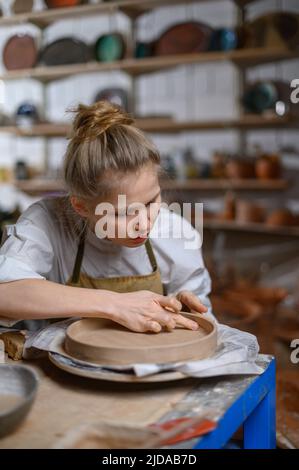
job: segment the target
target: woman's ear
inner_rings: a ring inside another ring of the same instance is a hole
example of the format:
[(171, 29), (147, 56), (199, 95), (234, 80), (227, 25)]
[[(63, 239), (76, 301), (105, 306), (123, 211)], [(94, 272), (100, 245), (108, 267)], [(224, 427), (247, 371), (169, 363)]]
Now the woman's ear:
[(70, 199), (71, 204), (73, 208), (80, 216), (85, 218), (88, 217), (89, 213), (88, 208), (86, 204), (83, 200), (78, 198), (74, 196), (73, 195)]

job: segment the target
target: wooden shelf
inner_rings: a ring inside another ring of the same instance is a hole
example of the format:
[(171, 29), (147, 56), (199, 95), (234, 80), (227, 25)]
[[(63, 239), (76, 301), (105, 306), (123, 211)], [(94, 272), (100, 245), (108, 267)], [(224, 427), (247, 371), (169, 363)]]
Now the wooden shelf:
[(26, 193), (33, 195), (48, 193), (65, 192), (63, 181), (58, 179), (57, 180), (53, 179), (34, 179), (32, 180), (25, 180), (15, 181), (14, 184), (16, 188)]
[(7, 133), (22, 137), (66, 137), (69, 133), (71, 129), (70, 125), (63, 123), (43, 123), (41, 124), (37, 124), (30, 127), (21, 127), (10, 125), (12, 126), (0, 126), (0, 133)]
[(288, 187), (288, 183), (286, 180), (280, 179), (264, 181), (255, 179), (232, 180), (224, 179), (196, 179), (192, 180), (181, 181), (173, 180), (169, 180), (163, 181), (161, 185), (164, 190), (202, 191), (223, 191), (227, 190), (256, 191), (269, 191), (284, 190)]
[[(169, 118), (136, 118), (136, 125), (145, 132), (156, 133), (173, 133), (193, 131), (207, 131), (237, 129), (254, 129), (259, 130), (277, 128), (299, 128), (299, 119), (291, 116), (285, 116), (281, 117), (273, 115), (269, 116), (249, 115), (244, 115), (239, 119), (232, 120), (192, 121), (176, 121)], [(31, 127), (25, 128), (14, 126), (4, 126), (0, 127), (0, 133), (9, 133), (23, 137), (65, 137), (69, 135), (71, 128), (67, 123), (43, 123), (34, 125)]]
[(294, 226), (286, 227), (281, 227), (269, 226), (265, 224), (259, 223), (252, 223), (242, 224), (232, 221), (206, 220), (204, 220), (203, 228), (209, 230), (222, 231), (220, 230), (229, 231), (243, 232), (254, 233), (258, 233), (270, 235), (289, 236), (295, 237), (299, 237), (299, 227), (292, 227)]
[[(288, 182), (284, 180), (271, 180), (267, 181), (251, 180), (241, 180), (237, 181), (223, 180), (188, 180), (183, 182), (172, 180), (166, 180), (161, 182), (161, 186), (164, 191), (178, 190), (207, 191), (222, 191), (226, 190), (257, 191), (274, 191), (287, 189)], [(32, 180), (17, 181), (14, 183), (18, 189), (30, 194), (38, 194), (52, 192), (63, 192), (64, 188), (63, 181), (58, 179), (56, 180), (48, 179), (34, 179)]]
[(144, 58), (142, 59), (129, 58), (118, 61), (101, 63), (94, 61), (88, 63), (46, 67), (47, 66), (39, 66), (35, 68), (11, 71), (8, 71), (0, 76), (0, 80), (35, 79), (45, 82), (69, 77), (75, 75), (113, 71), (117, 70), (135, 76), (189, 64), (204, 64), (214, 62), (230, 61), (242, 67), (281, 60), (285, 60), (299, 57), (299, 53), (285, 48), (255, 48), (241, 49), (228, 52), (208, 52)]
[(188, 131), (201, 131), (216, 130), (239, 129), (260, 129), (286, 127), (299, 127), (299, 119), (288, 115), (281, 117), (273, 115), (265, 116), (248, 114), (243, 116), (238, 119), (226, 120), (196, 121), (177, 121), (170, 119), (151, 118), (137, 119), (136, 120), (138, 127), (145, 131), (155, 133), (174, 133)]
[[(109, 2), (103, 2), (95, 5), (91, 4), (70, 7), (50, 9), (46, 9), (42, 11), (37, 11), (19, 14), (0, 18), (0, 27), (7, 26), (17, 25), (21, 23), (31, 23), (41, 28), (44, 28), (55, 22), (60, 20), (81, 18), (85, 16), (101, 15), (114, 13), (119, 11), (127, 15), (132, 18), (135, 18), (144, 13), (154, 8), (168, 5), (171, 6), (186, 3), (206, 3), (210, 0), (134, 0), (116, 0)], [(243, 7), (250, 3), (251, 3), (255, 0), (234, 0), (235, 3)]]

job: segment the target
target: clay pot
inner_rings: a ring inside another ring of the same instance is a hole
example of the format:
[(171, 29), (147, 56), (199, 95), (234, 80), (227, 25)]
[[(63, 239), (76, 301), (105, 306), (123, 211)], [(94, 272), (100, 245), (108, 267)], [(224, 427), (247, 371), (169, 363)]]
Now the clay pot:
[(83, 2), (81, 1), (83, 0), (45, 0), (45, 2), (48, 8), (59, 8), (76, 6)]
[(240, 223), (260, 223), (264, 221), (265, 215), (265, 209), (249, 201), (238, 200), (236, 204), (236, 221)]
[(280, 177), (281, 175), (281, 165), (278, 157), (274, 155), (272, 156), (263, 156), (256, 161), (255, 168), (255, 172), (258, 179), (262, 180), (275, 179)]
[(255, 302), (247, 300), (245, 296), (241, 299), (236, 300), (235, 298), (230, 298), (226, 294), (218, 295), (212, 294), (210, 298), (212, 303), (213, 309), (217, 318), (221, 321), (235, 327), (242, 327), (242, 325), (249, 324), (256, 321), (263, 313), (263, 308)]
[(219, 215), (219, 219), (222, 220), (226, 221), (230, 221), (235, 219), (235, 211), (236, 201), (235, 197), (233, 193), (230, 192), (226, 194), (224, 204), (224, 210)]
[(14, 0), (11, 7), (13, 13), (18, 14), (19, 14), (32, 11), (34, 2), (33, 0)]
[(249, 179), (254, 178), (255, 174), (254, 166), (253, 163), (247, 160), (241, 160), (235, 159), (229, 161), (226, 166), (226, 176), (230, 179)]
[(225, 178), (226, 176), (226, 172), (225, 155), (218, 152), (215, 152), (212, 157), (212, 177), (215, 178)]
[(237, 281), (234, 286), (231, 286), (230, 293), (236, 295), (243, 295), (249, 300), (255, 301), (262, 305), (267, 306), (271, 305), (272, 307), (276, 306), (280, 303), (287, 297), (288, 293), (285, 289), (278, 287), (268, 287), (261, 285), (257, 285), (242, 279)]
[(270, 214), (266, 219), (266, 223), (267, 225), (276, 226), (290, 226), (295, 224), (295, 219), (292, 213), (287, 209), (277, 209), (279, 210), (275, 210), (272, 212)]

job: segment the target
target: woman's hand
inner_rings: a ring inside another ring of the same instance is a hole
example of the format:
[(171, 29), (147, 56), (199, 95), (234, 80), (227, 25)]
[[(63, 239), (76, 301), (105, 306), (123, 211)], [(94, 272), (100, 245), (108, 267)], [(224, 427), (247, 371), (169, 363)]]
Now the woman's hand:
[(207, 307), (203, 305), (196, 295), (190, 291), (186, 290), (184, 290), (179, 292), (176, 296), (177, 300), (179, 301), (187, 308), (193, 313), (205, 313), (208, 311)]
[(149, 331), (159, 333), (163, 327), (169, 330), (173, 329), (178, 325), (194, 330), (198, 329), (197, 323), (184, 317), (178, 313), (182, 310), (182, 303), (174, 296), (165, 296), (157, 294), (153, 292), (144, 290), (128, 293), (116, 294), (114, 301), (113, 311), (110, 318), (114, 321), (122, 325), (135, 332), (145, 332)]

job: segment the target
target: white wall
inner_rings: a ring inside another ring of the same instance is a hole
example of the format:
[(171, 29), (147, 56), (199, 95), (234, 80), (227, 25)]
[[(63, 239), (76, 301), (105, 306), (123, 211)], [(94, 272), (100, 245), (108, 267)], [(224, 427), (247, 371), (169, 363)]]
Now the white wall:
[[(185, 66), (172, 70), (141, 77), (137, 83), (137, 110), (140, 114), (159, 113), (169, 113), (179, 120), (192, 119), (204, 120), (236, 117), (238, 112), (238, 70), (231, 64), (227, 63)], [(138, 37), (144, 41), (155, 37), (171, 24), (189, 19), (201, 20), (215, 26), (232, 26), (236, 23), (237, 9), (230, 0), (221, 2), (215, 1), (184, 6), (164, 7), (142, 16), (138, 21)], [(91, 103), (97, 91), (106, 86), (122, 86), (130, 90), (130, 79), (119, 71), (100, 74), (88, 74), (54, 82), (47, 86), (48, 107), (44, 112), (46, 118), (56, 121), (65, 121), (69, 118), (65, 110), (80, 101)], [(215, 149), (235, 150), (237, 143), (237, 133), (233, 131), (218, 131), (202, 133), (186, 133), (174, 136), (156, 135), (152, 137), (163, 153), (177, 147), (191, 145), (199, 159), (206, 161)], [(115, 28), (127, 32), (130, 24), (125, 16), (119, 14), (114, 17), (105, 16), (57, 22), (45, 31), (44, 42), (51, 41), (59, 37), (75, 35), (91, 44), (100, 34)], [(32, 164), (40, 165), (43, 161), (44, 144), (42, 139), (18, 139), (0, 134), (0, 166), (13, 164), (17, 158), (25, 158)], [(32, 80), (9, 81), (4, 85), (3, 102), (4, 112), (13, 113), (22, 101), (29, 100), (42, 107), (42, 85)], [(293, 131), (274, 131), (248, 132), (248, 142), (251, 147), (257, 142), (269, 149), (274, 151), (281, 143), (292, 143), (299, 148), (298, 135)], [(282, 77), (288, 81), (299, 76), (298, 60), (256, 67), (249, 74), (249, 79)], [(253, 3), (247, 11), (251, 18), (268, 10), (285, 9), (299, 12), (299, 2), (295, 0), (263, 0)], [(50, 166), (56, 169), (60, 165), (65, 146), (65, 139), (54, 139), (49, 142), (50, 156)], [(32, 25), (0, 28), (0, 55), (6, 40), (17, 31), (27, 31), (39, 37), (39, 30)], [(40, 7), (41, 0), (37, 0), (37, 6)], [(291, 164), (297, 166), (293, 159)]]

